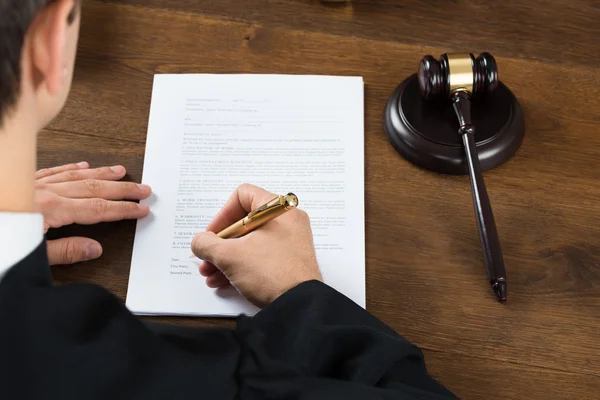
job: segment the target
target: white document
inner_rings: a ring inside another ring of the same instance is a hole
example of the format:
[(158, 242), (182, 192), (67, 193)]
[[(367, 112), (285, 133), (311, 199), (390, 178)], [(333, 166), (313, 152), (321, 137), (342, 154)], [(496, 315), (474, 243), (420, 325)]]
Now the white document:
[(364, 85), (361, 77), (270, 75), (229, 75), (194, 74), (190, 75), (156, 75), (154, 81), (142, 182), (152, 186), (153, 196), (142, 202), (150, 205), (151, 215), (137, 222), (126, 305), (135, 314), (213, 316), (254, 315), (258, 310), (231, 288), (215, 290), (207, 287), (198, 270), (198, 260), (191, 258), (190, 243), (196, 234), (205, 230), (208, 223), (224, 204), (236, 187), (243, 183), (250, 183), (277, 194), (295, 193), (299, 199), (299, 207), (310, 214), (318, 260), (325, 282), (365, 308), (364, 149)]

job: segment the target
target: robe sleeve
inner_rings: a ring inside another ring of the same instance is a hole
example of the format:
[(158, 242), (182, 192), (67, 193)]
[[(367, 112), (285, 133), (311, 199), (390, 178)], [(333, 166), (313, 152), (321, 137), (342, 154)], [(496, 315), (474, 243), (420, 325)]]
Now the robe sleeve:
[(236, 329), (214, 328), (206, 329), (144, 323), (130, 312), (118, 298), (99, 286), (85, 284), (53, 285), (46, 252), (46, 242), (42, 243), (36, 250), (7, 272), (0, 285), (0, 398), (41, 399), (289, 399), (448, 399), (456, 397), (428, 374), (420, 350), (350, 300), (326, 285), (315, 281), (303, 283), (289, 291), (254, 317), (239, 316)]

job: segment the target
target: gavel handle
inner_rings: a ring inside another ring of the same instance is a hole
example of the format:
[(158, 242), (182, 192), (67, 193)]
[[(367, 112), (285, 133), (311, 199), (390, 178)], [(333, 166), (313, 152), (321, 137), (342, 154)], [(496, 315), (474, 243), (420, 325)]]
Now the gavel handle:
[(505, 268), (498, 234), (490, 202), (485, 185), (474, 138), (475, 129), (471, 122), (469, 96), (463, 92), (456, 92), (453, 97), (453, 106), (459, 120), (460, 127), (459, 132), (463, 141), (470, 178), (473, 200), (481, 244), (486, 267), (491, 286), (499, 301), (505, 301), (507, 293)]

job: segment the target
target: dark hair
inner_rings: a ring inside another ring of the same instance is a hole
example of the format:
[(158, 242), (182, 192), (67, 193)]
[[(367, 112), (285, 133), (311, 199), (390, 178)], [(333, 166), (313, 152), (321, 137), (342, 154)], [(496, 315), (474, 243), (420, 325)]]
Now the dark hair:
[[(20, 90), (19, 84), (21, 79), (21, 65), (20, 65), (25, 36), (30, 25), (36, 16), (42, 9), (55, 0), (0, 0), (0, 127), (3, 124), (4, 118), (11, 107), (16, 103)], [(77, 3), (69, 16), (69, 22), (72, 22), (75, 18), (77, 10)]]

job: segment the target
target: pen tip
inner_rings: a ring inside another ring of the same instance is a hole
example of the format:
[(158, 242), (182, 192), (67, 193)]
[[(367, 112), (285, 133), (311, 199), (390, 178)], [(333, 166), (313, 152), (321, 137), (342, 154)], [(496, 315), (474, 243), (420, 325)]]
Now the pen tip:
[(507, 298), (507, 285), (506, 281), (494, 280), (496, 281), (492, 281), (492, 288), (497, 297), (500, 302), (506, 302)]

